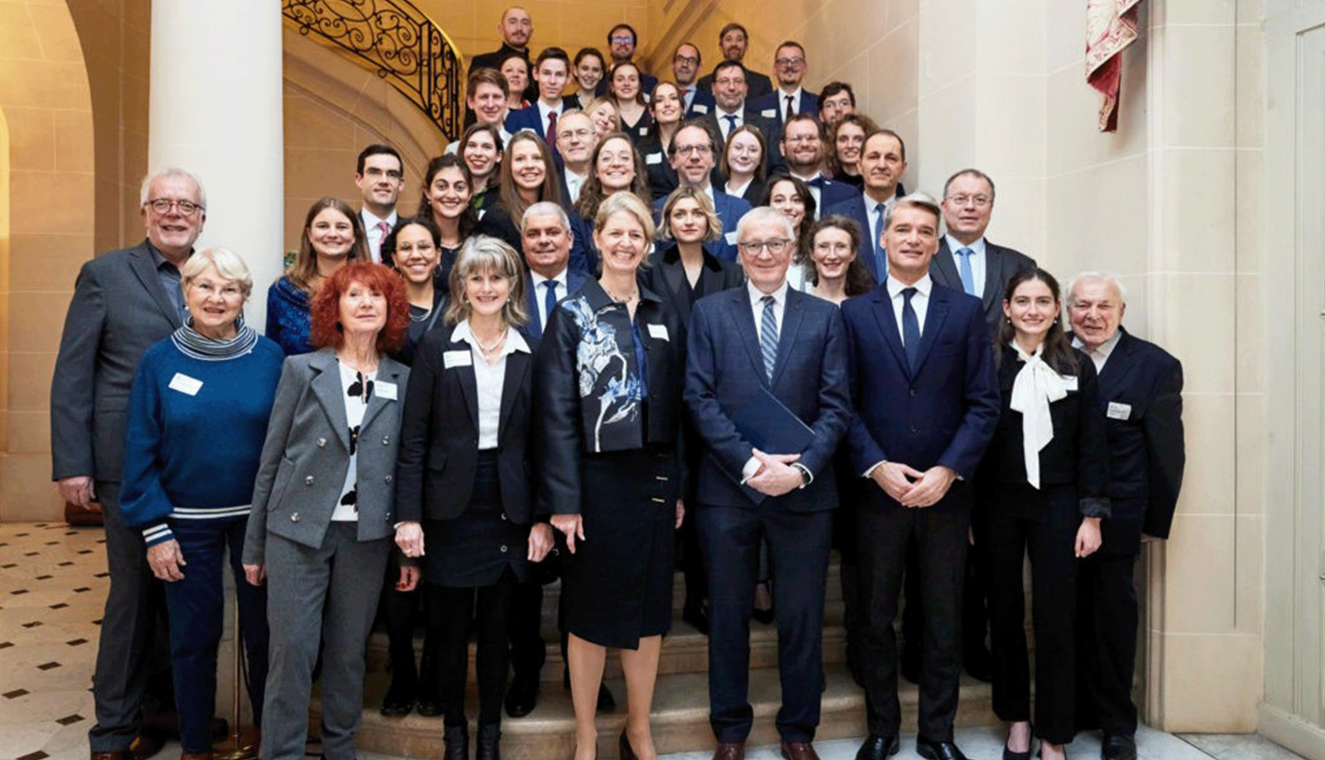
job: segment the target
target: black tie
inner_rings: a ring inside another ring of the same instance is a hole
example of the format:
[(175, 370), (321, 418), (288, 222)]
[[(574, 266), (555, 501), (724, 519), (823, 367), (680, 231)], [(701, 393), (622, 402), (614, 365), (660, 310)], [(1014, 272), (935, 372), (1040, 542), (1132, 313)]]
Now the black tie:
[(918, 360), (918, 352), (920, 340), (920, 329), (917, 315), (912, 305), (912, 298), (917, 292), (916, 287), (907, 287), (902, 292), (905, 298), (902, 313), (902, 335), (907, 359), (910, 370), (914, 373)]

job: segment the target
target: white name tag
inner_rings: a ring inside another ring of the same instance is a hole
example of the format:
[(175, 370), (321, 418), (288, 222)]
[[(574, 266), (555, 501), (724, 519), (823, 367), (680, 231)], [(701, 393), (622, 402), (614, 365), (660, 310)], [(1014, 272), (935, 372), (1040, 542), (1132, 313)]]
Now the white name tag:
[(454, 350), (444, 352), (444, 365), (447, 370), (454, 367), (468, 366), (472, 366), (472, 352), (468, 350)]
[(703, 104), (692, 104), (691, 110), (696, 113), (703, 114), (707, 114), (709, 110), (707, 105)]
[(765, 109), (761, 111), (761, 115), (766, 118), (777, 118), (777, 109)]
[(390, 400), (397, 400), (398, 396), (398, 386), (394, 383), (382, 381), (375, 382), (375, 390), (382, 398)]
[(662, 162), (662, 153), (651, 153), (645, 156), (646, 164), (651, 165), (660, 165)]
[(1064, 382), (1064, 386), (1066, 390), (1075, 392), (1078, 391), (1078, 384), (1079, 380), (1077, 376), (1061, 376)]
[(735, 246), (737, 243), (737, 231), (726, 232), (724, 237), (727, 244)]
[(186, 394), (190, 396), (196, 395), (203, 385), (202, 381), (196, 379), (181, 373), (176, 373), (173, 377), (169, 384), (169, 388)]
[(670, 342), (668, 332), (666, 325), (660, 324), (647, 324), (648, 331), (650, 336), (656, 339), (666, 340)]
[(647, 136), (648, 132), (648, 125), (642, 126), (638, 128), (638, 133), (642, 136)]
[(1110, 402), (1107, 407), (1107, 412), (1106, 416), (1110, 419), (1120, 420), (1124, 421), (1130, 419), (1131, 409), (1131, 405), (1115, 402)]

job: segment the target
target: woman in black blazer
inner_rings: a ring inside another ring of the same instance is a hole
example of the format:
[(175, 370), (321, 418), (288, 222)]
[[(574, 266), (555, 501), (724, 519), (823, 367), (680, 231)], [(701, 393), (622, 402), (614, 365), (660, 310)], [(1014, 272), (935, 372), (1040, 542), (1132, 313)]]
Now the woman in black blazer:
[(988, 576), (993, 669), (993, 706), (998, 717), (1011, 723), (1004, 760), (1029, 759), (1032, 730), (1028, 658), (1024, 626), (1023, 563), (1028, 554), (1032, 565), (1033, 622), (1036, 645), (1036, 695), (1033, 725), (1043, 759), (1060, 760), (1074, 735), (1075, 672), (1074, 623), (1076, 562), (1101, 546), (1100, 519), (1109, 517), (1107, 444), (1103, 417), (1097, 413), (1097, 374), (1091, 359), (1071, 347), (1060, 322), (1061, 305), (1058, 282), (1047, 272), (1030, 266), (1011, 278), (1003, 305), (1006, 318), (996, 346), (1003, 411), (976, 478), (979, 489), (976, 544)]
[(416, 355), (406, 396), (397, 477), (397, 543), (408, 557), (422, 557), (427, 628), (436, 636), (439, 667), (435, 676), (439, 679), (445, 722), (445, 755), (448, 760), (466, 760), (468, 740), (464, 700), (471, 623), (477, 625), (477, 668), (480, 704), (477, 760), (495, 760), (499, 757), (500, 719), (508, 665), (507, 630), (514, 590), (529, 575), (528, 563), (541, 561), (552, 545), (552, 532), (545, 523), (535, 524), (527, 456), (532, 418), (533, 343), (517, 330), (526, 321), (523, 262), (513, 249), (492, 237), (476, 236), (464, 245), (451, 274), (452, 299), (444, 316), (449, 329), (434, 330), (425, 337)]

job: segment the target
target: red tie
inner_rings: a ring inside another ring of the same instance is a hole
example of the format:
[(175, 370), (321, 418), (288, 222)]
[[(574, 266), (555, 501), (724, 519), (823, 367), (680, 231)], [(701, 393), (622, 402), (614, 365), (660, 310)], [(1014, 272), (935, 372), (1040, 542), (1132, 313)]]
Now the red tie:
[(550, 149), (555, 151), (556, 147), (556, 135), (557, 111), (550, 111), (548, 118), (548, 125), (547, 129), (546, 142)]
[(374, 263), (382, 263), (380, 253), (381, 245), (390, 231), (391, 227), (387, 221), (381, 220), (375, 226), (380, 231), (380, 235), (378, 236), (376, 245), (371, 252), (374, 259)]

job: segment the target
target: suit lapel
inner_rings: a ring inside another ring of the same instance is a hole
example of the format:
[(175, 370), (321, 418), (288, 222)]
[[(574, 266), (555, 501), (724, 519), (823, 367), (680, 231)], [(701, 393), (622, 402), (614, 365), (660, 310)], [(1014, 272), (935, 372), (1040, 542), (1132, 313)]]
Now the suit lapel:
[[(399, 403), (399, 398), (405, 390), (401, 383), (402, 366), (384, 356), (380, 362), (376, 379), (374, 383), (375, 388), (370, 398), (360, 426), (361, 433), (368, 430), (376, 416), (389, 404)], [(395, 399), (387, 398), (382, 391), (383, 383), (395, 384)]]
[[(935, 281), (942, 285), (959, 290), (963, 289), (959, 273), (953, 261), (951, 251), (947, 243), (945, 235), (941, 242), (930, 269)], [(991, 275), (994, 270), (987, 269)], [(987, 281), (991, 279), (987, 274)]]
[(1106, 400), (1115, 397), (1117, 390), (1125, 386), (1127, 380), (1139, 364), (1130, 359), (1133, 352), (1133, 342), (1129, 334), (1120, 327), (1120, 337), (1098, 377), (1099, 393), (1102, 400)]
[(310, 367), (318, 372), (311, 383), (314, 393), (327, 415), (332, 427), (345, 450), (349, 451), (350, 446), (348, 423), (345, 408), (344, 392), (339, 373), (339, 363), (329, 349), (323, 349), (310, 363)]
[(901, 340), (900, 332), (890, 297), (885, 285), (880, 285), (875, 289), (870, 297), (872, 299), (874, 315), (884, 338), (899, 365), (909, 371), (909, 366)]
[(528, 371), (531, 363), (529, 354), (520, 351), (516, 351), (506, 356), (506, 361), (499, 417), (498, 437), (499, 441), (503, 438), (517, 396), (522, 388), (525, 375)]
[(765, 370), (757, 332), (754, 323), (753, 310), (750, 305), (747, 291), (742, 288), (729, 291), (729, 300), (737, 328), (746, 347), (756, 374), (764, 385), (768, 386), (767, 375)]
[(665, 295), (675, 304), (679, 303), (684, 289), (684, 282), (686, 278), (684, 265), (679, 258), (674, 262), (665, 262), (661, 264), (664, 278), (668, 291)]
[(796, 342), (803, 319), (802, 302), (800, 298), (801, 294), (788, 287), (782, 322), (780, 326), (778, 340), (778, 351), (774, 366), (773, 378), (770, 387), (774, 387), (788, 364), (792, 349)]
[(947, 288), (937, 287), (931, 289), (930, 297), (917, 355), (917, 363), (912, 375), (918, 375), (935, 343), (938, 335), (941, 331), (948, 312), (949, 304), (949, 298)]
[(130, 257), (131, 268), (158, 307), (171, 324), (177, 327), (182, 324), (181, 315), (177, 314), (173, 305), (161, 284), (151, 253), (145, 243), (135, 249)]
[(1003, 285), (1009, 281), (1014, 273), (1004, 273), (1002, 270), (1006, 260), (1002, 249), (998, 246), (991, 244), (986, 239), (985, 250), (986, 264), (984, 290), (982, 296), (982, 304), (985, 313), (989, 313), (996, 303), (1002, 300), (1003, 295), (1000, 291)]

